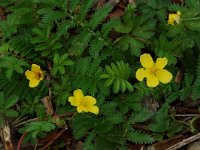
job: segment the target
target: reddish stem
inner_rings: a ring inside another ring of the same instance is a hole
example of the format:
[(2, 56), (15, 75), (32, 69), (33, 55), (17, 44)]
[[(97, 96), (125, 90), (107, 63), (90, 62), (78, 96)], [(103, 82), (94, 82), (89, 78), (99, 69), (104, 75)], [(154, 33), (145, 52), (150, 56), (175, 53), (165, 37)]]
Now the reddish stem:
[(24, 132), (19, 141), (18, 142), (17, 150), (20, 150), (20, 147), (24, 139), (27, 134), (27, 132)]
[(53, 139), (49, 141), (45, 146), (41, 148), (41, 150), (45, 150), (46, 149), (54, 143), (54, 141), (58, 139), (66, 130), (64, 129), (62, 129), (56, 136), (52, 138)]

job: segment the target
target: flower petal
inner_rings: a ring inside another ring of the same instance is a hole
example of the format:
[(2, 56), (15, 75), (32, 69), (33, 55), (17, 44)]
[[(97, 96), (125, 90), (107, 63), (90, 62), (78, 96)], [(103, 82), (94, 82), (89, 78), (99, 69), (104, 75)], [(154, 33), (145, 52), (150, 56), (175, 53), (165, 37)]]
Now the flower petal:
[(87, 110), (92, 113), (97, 114), (99, 113), (99, 108), (96, 106), (91, 106), (87, 107)]
[(79, 106), (78, 105), (77, 110), (79, 113), (84, 112), (88, 112), (88, 110), (83, 106)]
[(155, 75), (150, 75), (149, 77), (148, 75), (147, 82), (147, 86), (150, 87), (156, 87), (159, 83), (158, 77), (154, 76)]
[(165, 84), (169, 83), (172, 79), (173, 76), (172, 75), (170, 72), (164, 69), (160, 69), (162, 70), (157, 71), (157, 76), (158, 78), (161, 83)]
[(178, 23), (176, 24), (180, 23), (180, 19), (181, 13), (180, 11), (177, 11), (177, 13), (170, 13), (168, 19), (168, 24), (170, 24), (174, 26), (174, 22)]
[(137, 70), (136, 73), (136, 79), (139, 81), (143, 81), (143, 80), (146, 76), (147, 71), (143, 68), (141, 68)]
[(179, 15), (180, 17), (181, 13), (180, 11), (179, 11), (177, 11), (177, 15)]
[(70, 96), (68, 99), (68, 100), (72, 106), (79, 106), (81, 103), (81, 99), (75, 98), (74, 96)]
[(141, 65), (145, 68), (150, 68), (154, 66), (154, 62), (150, 54), (146, 53), (142, 55), (141, 54), (140, 59)]
[(29, 83), (29, 87), (33, 88), (37, 86), (38, 86), (38, 85), (40, 81), (41, 80), (31, 79)]
[(84, 96), (81, 89), (78, 89), (73, 92), (74, 97), (82, 99), (84, 98)]
[(177, 24), (181, 23), (180, 22), (180, 18), (181, 12), (179, 11), (178, 10), (174, 19)]
[(168, 23), (169, 24), (173, 25), (174, 27), (174, 16), (175, 18), (174, 14), (169, 14)]
[(85, 96), (84, 98), (85, 102), (87, 105), (88, 106), (96, 104), (96, 99), (94, 97), (90, 96)]
[(162, 58), (157, 58), (155, 65), (156, 69), (162, 69), (167, 65), (168, 61), (166, 57)]
[(78, 106), (77, 109), (78, 114), (79, 113), (83, 112), (82, 106)]
[(30, 80), (34, 79), (35, 73), (29, 70), (28, 69), (25, 73), (25, 75), (28, 80)]
[(44, 72), (42, 71), (40, 71), (39, 75), (40, 73), (40, 80), (43, 80), (44, 78)]
[(31, 71), (36, 72), (40, 72), (41, 71), (40, 66), (36, 65), (37, 64), (32, 64)]

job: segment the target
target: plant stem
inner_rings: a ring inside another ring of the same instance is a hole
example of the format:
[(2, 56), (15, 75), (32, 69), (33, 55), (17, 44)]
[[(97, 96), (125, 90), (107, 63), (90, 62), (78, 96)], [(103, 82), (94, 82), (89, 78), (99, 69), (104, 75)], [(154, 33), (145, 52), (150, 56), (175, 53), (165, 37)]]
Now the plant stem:
[(195, 117), (200, 116), (199, 114), (179, 114), (175, 115), (175, 117)]
[(17, 146), (17, 150), (20, 150), (21, 145), (23, 141), (23, 140), (27, 134), (27, 132), (24, 132), (19, 141)]
[(12, 125), (14, 125), (21, 122), (22, 121), (28, 118), (27, 117), (27, 116), (22, 118), (21, 116), (19, 117), (14, 121), (13, 120)]
[(41, 150), (45, 150), (53, 144), (55, 140), (57, 140), (66, 130), (64, 127), (59, 133), (48, 142), (45, 146), (41, 148)]
[(200, 17), (193, 17), (195, 18), (190, 18), (180, 19), (183, 21), (195, 20), (199, 20), (200, 18)]
[[(19, 123), (14, 126), (15, 127), (17, 127), (30, 122), (37, 121), (40, 119), (38, 118), (34, 118), (27, 120)], [(57, 115), (57, 116), (61, 118), (64, 117), (73, 115), (73, 113), (70, 113), (69, 111), (69, 113)]]
[(35, 145), (34, 150), (37, 150), (38, 140), (37, 141)]
[(30, 119), (22, 122), (15, 125), (15, 127), (17, 127), (30, 122), (37, 121), (39, 119), (37, 118), (32, 118), (34, 119)]

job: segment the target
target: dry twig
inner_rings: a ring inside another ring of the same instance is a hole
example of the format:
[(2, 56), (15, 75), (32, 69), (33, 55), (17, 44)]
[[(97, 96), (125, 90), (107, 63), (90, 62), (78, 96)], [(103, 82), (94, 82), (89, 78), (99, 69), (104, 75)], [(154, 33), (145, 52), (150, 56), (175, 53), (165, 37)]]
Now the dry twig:
[(48, 142), (45, 146), (41, 148), (41, 150), (45, 150), (54, 143), (54, 141), (58, 139), (66, 130), (68, 128), (63, 128), (59, 133)]
[(193, 142), (199, 139), (200, 139), (200, 133), (199, 133), (195, 135), (185, 139), (182, 141), (178, 143), (177, 143), (174, 145), (166, 149), (167, 150), (176, 150), (180, 148)]

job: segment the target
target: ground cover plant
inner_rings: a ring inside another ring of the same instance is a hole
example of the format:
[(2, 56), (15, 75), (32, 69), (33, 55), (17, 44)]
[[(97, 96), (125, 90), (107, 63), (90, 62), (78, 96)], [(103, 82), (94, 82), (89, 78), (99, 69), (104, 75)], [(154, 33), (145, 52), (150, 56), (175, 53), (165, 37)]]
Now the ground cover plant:
[(198, 133), (199, 118), (200, 74), (200, 0), (169, 1), (151, 0), (122, 1), (104, 0), (99, 1), (89, 0), (0, 0), (0, 7), (0, 103), (0, 113), (1, 139), (6, 149), (56, 149), (78, 149), (78, 145), (85, 150), (115, 150), (136, 149), (135, 145), (146, 146), (161, 142), (179, 135), (186, 137)]

